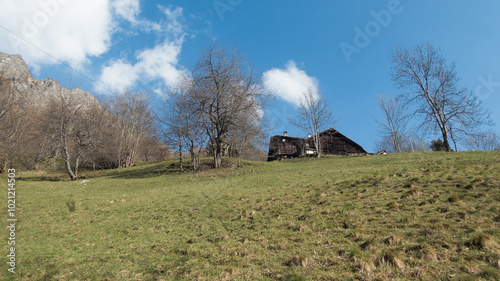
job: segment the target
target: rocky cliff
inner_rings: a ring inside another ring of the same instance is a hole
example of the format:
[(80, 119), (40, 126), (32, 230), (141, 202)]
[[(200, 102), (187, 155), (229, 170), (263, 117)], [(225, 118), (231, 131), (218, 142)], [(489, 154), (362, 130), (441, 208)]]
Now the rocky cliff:
[(34, 79), (28, 67), (20, 55), (11, 55), (0, 52), (0, 79), (10, 82), (10, 86), (16, 90), (16, 93), (29, 98), (35, 103), (40, 104), (45, 104), (50, 99), (62, 96), (68, 98), (73, 98), (81, 100), (85, 103), (97, 103), (97, 101), (93, 95), (88, 92), (78, 89), (73, 90), (62, 87), (58, 81), (50, 78), (39, 80)]

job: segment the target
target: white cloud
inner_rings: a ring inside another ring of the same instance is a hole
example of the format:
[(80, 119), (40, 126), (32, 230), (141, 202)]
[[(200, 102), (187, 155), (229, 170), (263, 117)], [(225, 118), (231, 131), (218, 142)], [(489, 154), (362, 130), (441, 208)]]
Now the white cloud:
[(123, 91), (134, 87), (140, 81), (152, 81), (158, 79), (162, 79), (165, 85), (170, 87), (175, 85), (180, 78), (186, 71), (178, 66), (178, 58), (181, 52), (182, 40), (179, 42), (166, 42), (151, 49), (145, 49), (136, 56), (136, 64), (126, 63), (121, 60), (114, 61), (103, 68), (99, 83), (95, 87), (97, 91), (102, 91), (101, 85), (103, 85), (108, 89), (114, 91)]
[[(125, 63), (121, 60), (117, 60), (108, 66), (103, 68), (101, 76), (101, 83), (99, 84), (103, 84), (107, 87), (104, 89), (96, 88), (100, 91), (108, 89), (112, 89), (118, 91), (123, 91), (127, 89), (132, 87), (139, 78), (139, 74), (136, 68), (129, 64)], [(96, 85), (96, 87), (100, 87), (100, 85)]]
[[(91, 0), (83, 1), (61, 0), (2, 0), (0, 12), (0, 24), (10, 30), (12, 33), (0, 29), (0, 47), (4, 52), (21, 54), (28, 64), (35, 66), (46, 64), (59, 64), (51, 56), (79, 68), (92, 56), (98, 56), (106, 52), (109, 48), (112, 30), (112, 17), (109, 6), (109, 0)], [(50, 54), (50, 56), (39, 50), (39, 48)]]
[(163, 31), (172, 36), (176, 36), (176, 37), (184, 33), (185, 28), (181, 21), (182, 21), (183, 17), (182, 15), (183, 11), (182, 7), (178, 7), (172, 10), (172, 8), (161, 7), (167, 18), (167, 21)]
[(180, 42), (169, 43), (169, 42), (151, 49), (146, 50), (140, 53), (137, 57), (140, 61), (136, 66), (139, 68), (152, 79), (159, 77), (163, 79), (168, 86), (173, 86), (179, 79), (183, 71), (177, 69), (178, 60), (182, 47), (182, 40), (179, 40)]
[[(142, 50), (135, 55), (135, 63), (127, 63), (122, 60), (117, 60), (113, 61), (103, 68), (99, 83), (95, 85), (96, 90), (103, 91), (100, 86), (104, 85), (107, 89), (115, 91), (121, 91), (132, 88), (141, 80), (143, 82), (149, 82), (159, 79), (163, 81), (164, 85), (171, 87), (175, 85), (183, 75), (188, 73), (178, 62), (184, 40), (184, 34), (183, 34), (185, 27), (179, 22), (182, 18), (182, 8), (177, 8), (173, 10), (169, 8), (162, 8), (167, 18), (165, 30), (167, 39), (162, 43), (151, 48)], [(170, 39), (173, 37), (177, 39)]]
[(319, 92), (319, 82), (317, 78), (308, 76), (306, 72), (298, 68), (293, 60), (289, 60), (285, 66), (285, 69), (274, 68), (263, 73), (263, 80), (264, 88), (271, 93), (293, 104), (298, 105), (298, 102), (303, 93), (307, 91), (309, 86), (317, 96)]
[(140, 12), (140, 0), (114, 0), (112, 3), (112, 7), (115, 15), (116, 15), (132, 23), (138, 22), (137, 21), (137, 17)]
[[(111, 0), (111, 9), (115, 20), (114, 25), (114, 32), (130, 33), (135, 34), (135, 32), (139, 30), (145, 32), (157, 31), (161, 30), (160, 24), (150, 21), (146, 19), (140, 18), (141, 8), (140, 4), (141, 0)], [(131, 23), (132, 30), (129, 26), (120, 26), (120, 19), (122, 19)]]
[[(161, 80), (168, 86), (174, 85), (185, 70), (177, 64), (179, 58), (186, 33), (184, 24), (183, 9), (179, 7), (175, 8), (158, 6), (165, 17), (162, 21), (156, 22), (140, 19), (141, 8), (140, 4), (141, 0), (88, 0), (84, 1), (70, 0), (0, 0), (0, 24), (12, 32), (0, 28), (0, 50), (9, 53), (21, 54), (29, 66), (38, 70), (41, 66), (66, 63), (77, 69), (82, 70), (92, 57), (97, 57), (106, 55), (112, 45), (112, 36), (116, 33), (133, 33), (139, 30), (148, 32), (155, 31), (157, 36), (161, 36), (160, 44), (137, 52), (132, 62), (122, 59), (110, 59), (102, 69), (99, 82), (95, 86), (96, 90), (103, 91), (102, 86), (112, 90), (123, 90), (134, 87), (141, 78), (147, 81)], [(125, 27), (124, 20), (131, 23), (130, 27)]]

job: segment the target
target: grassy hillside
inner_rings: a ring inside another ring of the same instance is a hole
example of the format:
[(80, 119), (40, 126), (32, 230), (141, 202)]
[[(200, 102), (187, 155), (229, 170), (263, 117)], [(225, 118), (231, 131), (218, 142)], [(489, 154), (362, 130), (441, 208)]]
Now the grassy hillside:
[[(17, 234), (17, 279), (22, 280), (344, 280), (500, 280), (500, 152), (430, 153), (407, 154), (294, 160), (268, 163), (245, 163), (245, 168), (227, 168), (196, 173), (176, 174), (174, 162), (142, 165), (134, 168), (85, 174), (89, 184), (66, 181), (54, 181), (59, 175), (23, 175), (17, 186), (18, 225)], [(1, 261), (2, 276), (7, 274), (7, 264)], [(6, 240), (2, 239), (2, 253), (8, 253)], [(2, 237), (8, 237), (7, 229), (3, 228)], [(6, 186), (6, 178), (1, 178), (2, 186)]]

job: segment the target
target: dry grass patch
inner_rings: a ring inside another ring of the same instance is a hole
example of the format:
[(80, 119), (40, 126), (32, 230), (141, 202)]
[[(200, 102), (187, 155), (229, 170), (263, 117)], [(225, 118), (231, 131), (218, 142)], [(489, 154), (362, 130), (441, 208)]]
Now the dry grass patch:
[(303, 256), (295, 256), (291, 258), (286, 260), (284, 263), (284, 265), (291, 267), (292, 266), (297, 266), (308, 267), (311, 263), (311, 258)]
[(401, 259), (396, 251), (391, 249), (385, 249), (383, 250), (382, 250), (377, 259), (376, 262), (377, 267), (384, 266), (390, 266), (394, 267), (403, 268), (405, 267), (405, 262)]
[(404, 240), (402, 237), (396, 235), (392, 235), (383, 240), (384, 243), (388, 245), (393, 247), (396, 246), (401, 246), (403, 244)]
[(479, 233), (475, 235), (474, 235), (469, 242), (470, 246), (479, 249), (486, 251), (489, 251), (498, 254), (500, 254), (500, 246), (495, 240), (492, 236), (484, 233)]

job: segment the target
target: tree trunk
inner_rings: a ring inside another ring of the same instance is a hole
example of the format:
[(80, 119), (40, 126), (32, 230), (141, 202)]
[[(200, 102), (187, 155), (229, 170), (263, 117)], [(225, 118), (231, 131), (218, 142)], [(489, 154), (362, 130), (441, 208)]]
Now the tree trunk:
[(222, 162), (222, 158), (221, 154), (222, 152), (220, 146), (217, 146), (214, 150), (214, 162), (215, 168), (219, 168), (220, 167)]
[(78, 172), (79, 164), (80, 156), (77, 156), (75, 160), (75, 166), (74, 170), (75, 180), (78, 176)]
[(8, 162), (8, 161), (9, 160), (5, 159), (0, 167), (0, 173), (3, 173), (5, 170), (7, 166)]
[(180, 164), (179, 169), (181, 173), (183, 171), (182, 154), (182, 148), (183, 146), (182, 139), (179, 139), (179, 166)]
[(196, 162), (196, 157), (192, 152), (191, 154), (192, 168), (195, 172), (198, 168), (197, 161)]
[(317, 158), (320, 158), (321, 156), (321, 149), (320, 138), (319, 133), (316, 133), (314, 138), (315, 146), (317, 153)]
[(190, 140), (189, 147), (189, 151), (191, 155), (192, 167), (192, 168), (194, 171), (198, 170), (197, 156), (195, 152), (194, 141), (192, 140)]
[(67, 150), (67, 147), (63, 147), (63, 150), (65, 158), (64, 159), (66, 171), (67, 171), (72, 181), (74, 181), (78, 178), (77, 177), (73, 171), (72, 171), (70, 163), (70, 156)]
[(446, 128), (447, 127), (444, 127), (440, 130), (442, 131), (443, 143), (445, 147), (445, 151), (450, 152), (448, 151), (452, 151), (451, 150), (449, 142), (449, 139), (448, 132)]

